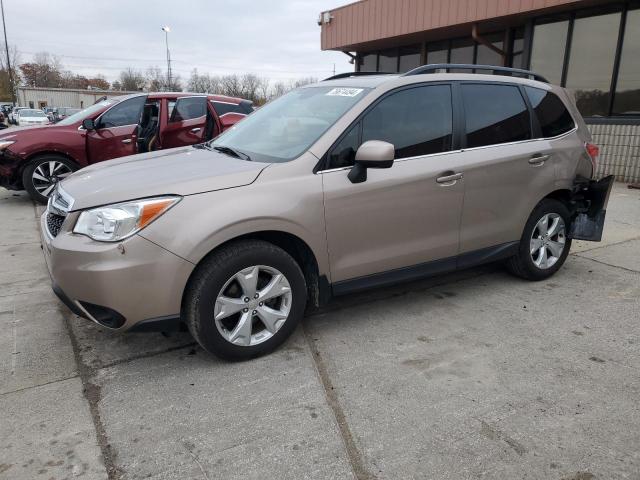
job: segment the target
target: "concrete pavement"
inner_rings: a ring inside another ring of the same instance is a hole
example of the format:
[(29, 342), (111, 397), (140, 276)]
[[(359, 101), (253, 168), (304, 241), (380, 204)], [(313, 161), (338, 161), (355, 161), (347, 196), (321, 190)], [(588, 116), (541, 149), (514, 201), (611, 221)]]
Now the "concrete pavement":
[(603, 243), (576, 242), (564, 268), (547, 282), (530, 283), (511, 277), (498, 266), (489, 266), (340, 299), (310, 318), (280, 350), (267, 357), (245, 363), (223, 363), (196, 347), (189, 335), (132, 334), (114, 335), (67, 313), (50, 292), (49, 281), (39, 247), (35, 209), (25, 195), (0, 190), (0, 323), (0, 358), (0, 478), (297, 479), (418, 479), (503, 478), (552, 479), (637, 479), (640, 471), (640, 375), (640, 192), (617, 184), (611, 198)]

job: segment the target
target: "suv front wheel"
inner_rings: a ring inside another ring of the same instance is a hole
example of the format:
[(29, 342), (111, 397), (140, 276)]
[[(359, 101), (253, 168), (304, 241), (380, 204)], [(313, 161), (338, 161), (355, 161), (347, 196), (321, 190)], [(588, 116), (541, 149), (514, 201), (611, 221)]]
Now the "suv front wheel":
[(237, 360), (253, 358), (272, 351), (291, 335), (303, 315), (306, 303), (306, 285), (303, 273), (294, 259), (285, 251), (271, 243), (255, 240), (246, 240), (230, 244), (211, 254), (197, 269), (187, 288), (184, 304), (185, 321), (192, 335), (205, 350), (221, 358)]
[(565, 261), (569, 253), (571, 245), (571, 240), (568, 235), (570, 224), (570, 212), (562, 202), (552, 199), (544, 199), (536, 207), (531, 214), (525, 226), (519, 246), (518, 254), (510, 258), (507, 262), (507, 269), (515, 275), (530, 280), (542, 280), (548, 278), (558, 271)]

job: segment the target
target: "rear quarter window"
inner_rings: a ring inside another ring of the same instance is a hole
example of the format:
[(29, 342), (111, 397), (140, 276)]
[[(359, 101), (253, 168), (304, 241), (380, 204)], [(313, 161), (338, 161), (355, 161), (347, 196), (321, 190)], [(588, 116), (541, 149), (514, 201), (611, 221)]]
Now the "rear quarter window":
[(573, 119), (564, 104), (554, 93), (546, 91), (542, 89), (527, 86), (525, 89), (530, 102), (539, 123), (541, 129), (542, 137), (546, 138), (558, 136), (573, 129), (575, 125)]
[(211, 101), (212, 104), (218, 116), (221, 116), (228, 113), (236, 113), (244, 115), (250, 114), (253, 110), (250, 102), (244, 102), (237, 104), (229, 102), (215, 101)]

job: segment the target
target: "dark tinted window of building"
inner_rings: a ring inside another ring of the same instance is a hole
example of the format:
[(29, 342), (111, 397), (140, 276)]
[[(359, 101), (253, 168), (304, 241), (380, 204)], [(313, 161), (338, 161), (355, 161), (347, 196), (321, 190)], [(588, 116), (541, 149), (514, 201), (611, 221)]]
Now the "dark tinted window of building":
[(613, 110), (613, 114), (629, 114), (640, 115), (640, 10), (631, 10), (627, 14), (623, 45), (614, 101)]
[(330, 156), (330, 164), (329, 168), (338, 168), (354, 165), (355, 154), (359, 145), (359, 136), (360, 124), (358, 124), (353, 126), (349, 131), (332, 150)]
[[(474, 41), (470, 38), (466, 38), (464, 39), (456, 39), (451, 41), (450, 63), (457, 64), (474, 64)], [(456, 72), (469, 73), (468, 71), (464, 70), (451, 69), (450, 72)]]
[(360, 71), (377, 71), (377, 53), (370, 53), (366, 54), (361, 54), (360, 59)]
[(536, 25), (534, 29), (532, 49), (531, 54), (530, 69), (548, 79), (551, 83), (559, 85), (561, 82), (569, 22), (567, 21), (561, 21), (559, 22), (549, 23)]
[(362, 134), (362, 141), (373, 140), (380, 140), (389, 142), (394, 145), (396, 158), (404, 158), (442, 152), (450, 150), (452, 139), (452, 118), (451, 91), (449, 85), (432, 85), (407, 89), (390, 95), (379, 102), (363, 119)]
[(609, 14), (576, 19), (574, 23), (567, 77), (565, 86), (574, 92), (577, 106), (583, 116), (600, 116), (608, 114), (611, 82), (621, 14), (618, 12)]
[(542, 133), (542, 137), (547, 138), (556, 136), (569, 131), (575, 127), (574, 122), (570, 114), (560, 99), (554, 94), (538, 88), (530, 87), (525, 87), (530, 102), (540, 125)]
[(462, 84), (462, 90), (465, 112), (467, 139), (467, 148), (531, 139), (530, 118), (528, 110), (518, 88), (514, 86), (504, 85), (476, 84)]
[(421, 49), (419, 45), (413, 46), (400, 48), (399, 67), (399, 72), (406, 72), (419, 66), (420, 66), (421, 53)]
[(381, 51), (379, 55), (379, 62), (378, 71), (383, 72), (398, 72), (398, 50), (396, 49)]
[[(503, 64), (502, 56), (495, 51), (484, 45), (478, 43), (477, 48), (476, 59), (475, 63), (482, 65), (493, 65), (502, 66)], [(498, 32), (498, 33), (482, 35), (482, 36), (495, 47), (503, 51), (503, 46), (504, 32)], [(478, 69), (478, 73), (483, 73), (484, 71)]]
[(515, 68), (525, 68), (523, 51), (524, 51), (524, 28), (519, 28), (514, 31), (513, 38), (512, 49), (511, 66)]
[(137, 124), (140, 122), (143, 108), (147, 97), (143, 95), (120, 102), (107, 111), (99, 120), (99, 128), (105, 128)]
[(170, 118), (170, 122), (177, 122), (196, 118), (204, 116), (206, 113), (206, 97), (189, 97), (185, 98), (179, 98), (176, 102)]
[(448, 52), (449, 46), (448, 42), (432, 42), (427, 45), (427, 64), (439, 64), (448, 62)]

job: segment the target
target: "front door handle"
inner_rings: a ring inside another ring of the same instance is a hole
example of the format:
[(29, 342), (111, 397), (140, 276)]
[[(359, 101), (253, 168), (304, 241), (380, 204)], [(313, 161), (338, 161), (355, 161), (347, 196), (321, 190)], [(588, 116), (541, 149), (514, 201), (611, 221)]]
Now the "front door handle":
[(446, 175), (436, 178), (436, 182), (441, 185), (444, 186), (449, 186), (453, 185), (459, 180), (463, 178), (463, 174), (461, 173), (453, 173)]
[(196, 133), (200, 131), (201, 129), (201, 127), (195, 127), (197, 128), (193, 128), (189, 131), (192, 133)]
[(130, 144), (132, 141), (132, 139), (128, 138), (129, 139), (124, 139), (123, 138), (122, 143), (126, 144)]
[(550, 154), (534, 154), (527, 162), (533, 166), (538, 166), (542, 165), (550, 158)]

